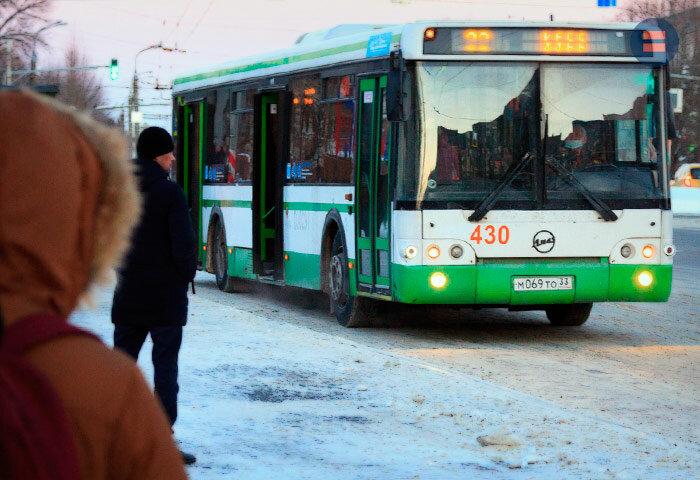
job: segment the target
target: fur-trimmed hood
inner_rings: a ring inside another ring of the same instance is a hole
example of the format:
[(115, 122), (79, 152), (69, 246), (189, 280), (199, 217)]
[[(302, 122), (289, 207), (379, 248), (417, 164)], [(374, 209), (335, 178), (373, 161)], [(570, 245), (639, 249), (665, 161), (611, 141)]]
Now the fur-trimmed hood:
[(30, 313), (50, 312), (65, 317), (74, 309), (80, 296), (89, 291), (95, 284), (108, 281), (110, 271), (121, 258), (127, 248), (131, 231), (140, 216), (140, 198), (128, 152), (127, 140), (120, 130), (102, 125), (87, 115), (49, 98), (28, 92), (3, 92), (0, 96), (0, 224), (0, 304), (7, 324)]

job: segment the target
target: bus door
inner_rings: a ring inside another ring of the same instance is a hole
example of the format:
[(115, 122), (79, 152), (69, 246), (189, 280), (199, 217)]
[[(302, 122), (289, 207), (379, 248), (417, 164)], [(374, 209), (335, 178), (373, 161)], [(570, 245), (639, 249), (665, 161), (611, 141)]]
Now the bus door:
[(205, 102), (196, 102), (179, 107), (182, 114), (178, 122), (180, 131), (178, 141), (178, 147), (179, 151), (177, 161), (177, 181), (181, 186), (185, 193), (194, 230), (196, 234), (198, 249), (198, 261), (202, 262), (203, 253), (201, 246), (202, 238), (201, 199), (202, 171), (201, 166), (206, 153), (207, 110), (209, 110)]
[(283, 206), (283, 166), (287, 164), (286, 132), (288, 123), (285, 119), (289, 110), (286, 104), (288, 97), (285, 92), (273, 92), (256, 95), (254, 112), (255, 138), (253, 178), (253, 200), (252, 204), (253, 226), (253, 269), (260, 277), (278, 281), (283, 280), (283, 220), (282, 216)]
[(389, 122), (386, 115), (386, 96), (387, 76), (361, 80), (359, 89), (358, 150), (357, 154), (358, 162), (356, 185), (357, 236), (358, 292), (371, 293), (386, 296), (391, 296), (390, 281), (389, 223), (390, 217), (389, 185), (390, 147), (391, 143)]

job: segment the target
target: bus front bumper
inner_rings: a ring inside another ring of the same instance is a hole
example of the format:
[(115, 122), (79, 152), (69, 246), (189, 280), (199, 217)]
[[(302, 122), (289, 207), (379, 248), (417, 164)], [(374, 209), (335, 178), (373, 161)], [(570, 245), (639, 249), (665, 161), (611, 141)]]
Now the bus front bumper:
[[(414, 266), (392, 265), (392, 289), (394, 300), (403, 303), (461, 305), (527, 305), (589, 303), (610, 301), (623, 302), (663, 302), (668, 300), (671, 288), (672, 265), (611, 265), (604, 259), (578, 259), (574, 261), (559, 261), (537, 262), (524, 260), (520, 263), (494, 260), (471, 266)], [(519, 278), (573, 277), (573, 287), (568, 290), (518, 291), (514, 290), (514, 279)], [(436, 272), (445, 276), (444, 286), (437, 288), (431, 284), (431, 278)], [(647, 287), (640, 284), (640, 275), (647, 281), (651, 276), (651, 282)]]

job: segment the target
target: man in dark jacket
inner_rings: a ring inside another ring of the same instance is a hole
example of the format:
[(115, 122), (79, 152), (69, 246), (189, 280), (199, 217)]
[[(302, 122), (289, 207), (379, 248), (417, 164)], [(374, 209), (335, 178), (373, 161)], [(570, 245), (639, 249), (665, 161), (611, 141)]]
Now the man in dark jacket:
[[(184, 193), (178, 185), (167, 178), (174, 158), (174, 146), (170, 134), (162, 128), (151, 127), (144, 130), (138, 138), (136, 164), (140, 190), (144, 197), (144, 211), (133, 237), (131, 249), (118, 275), (112, 309), (112, 321), (115, 325), (114, 345), (136, 359), (148, 333), (153, 341), (152, 359), (154, 367), (155, 392), (160, 399), (172, 425), (177, 418), (178, 368), (178, 355), (182, 339), (182, 329), (187, 319), (187, 289), (196, 272), (195, 237)], [(184, 463), (194, 463), (194, 456), (183, 453)]]

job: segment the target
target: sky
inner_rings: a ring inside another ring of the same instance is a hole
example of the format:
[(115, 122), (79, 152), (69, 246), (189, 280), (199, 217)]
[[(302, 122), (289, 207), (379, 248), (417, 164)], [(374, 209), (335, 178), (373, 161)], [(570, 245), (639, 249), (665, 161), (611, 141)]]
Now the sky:
[[(199, 67), (291, 46), (301, 34), (345, 23), (401, 23), (430, 19), (548, 20), (551, 14), (558, 21), (604, 22), (614, 20), (619, 8), (601, 8), (597, 6), (598, 0), (401, 0), (410, 3), (393, 3), (399, 0), (54, 0), (49, 16), (54, 20), (61, 20), (68, 24), (46, 31), (49, 48), (38, 52), (38, 68), (49, 68), (61, 63), (65, 50), (74, 43), (85, 56), (90, 65), (109, 65), (111, 58), (118, 58), (121, 76), (115, 81), (109, 80), (107, 69), (95, 71), (104, 78), (107, 106), (125, 105), (134, 73), (134, 64), (137, 53), (144, 48), (161, 43), (164, 47), (176, 48), (185, 52), (166, 52), (156, 48), (139, 54), (137, 65), (142, 103), (169, 103), (172, 80), (180, 73)], [(143, 107), (148, 123), (170, 128), (169, 107)]]

